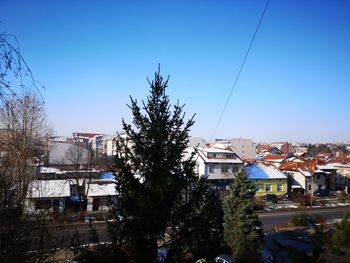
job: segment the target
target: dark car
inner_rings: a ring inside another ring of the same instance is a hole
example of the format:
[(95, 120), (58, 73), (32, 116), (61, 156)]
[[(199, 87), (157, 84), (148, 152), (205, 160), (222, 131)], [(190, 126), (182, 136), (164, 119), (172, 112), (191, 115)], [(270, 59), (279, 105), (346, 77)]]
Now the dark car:
[(264, 200), (267, 201), (273, 202), (276, 203), (278, 202), (278, 198), (276, 194), (268, 194), (264, 196)]
[(314, 196), (321, 197), (325, 197), (330, 196), (330, 194), (328, 190), (324, 189), (320, 189), (318, 190), (317, 190), (314, 192)]

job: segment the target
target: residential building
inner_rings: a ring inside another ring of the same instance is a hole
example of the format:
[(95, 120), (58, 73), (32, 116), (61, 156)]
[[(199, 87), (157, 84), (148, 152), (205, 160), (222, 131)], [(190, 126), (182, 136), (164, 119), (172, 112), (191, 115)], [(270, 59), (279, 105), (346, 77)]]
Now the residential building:
[(293, 145), (292, 144), (287, 142), (287, 143), (281, 145), (281, 146), (280, 150), (282, 154), (287, 154), (292, 153), (293, 155), (296, 151)]
[(228, 139), (215, 139), (215, 141), (210, 143), (209, 146), (210, 148), (225, 149), (231, 149), (231, 147), (230, 143)]
[(220, 191), (224, 191), (228, 189), (228, 186), (239, 172), (243, 171), (244, 168), (243, 161), (232, 151), (222, 149), (212, 148), (198, 148), (197, 155), (197, 160), (196, 172), (198, 176), (207, 178), (212, 185), (214, 189)]
[(205, 140), (201, 137), (189, 137), (188, 147), (193, 147), (191, 148), (200, 147), (206, 147), (206, 143)]
[(247, 175), (249, 179), (253, 182), (256, 193), (256, 196), (263, 196), (267, 194), (271, 194), (282, 195), (288, 192), (287, 180), (287, 176), (274, 166), (270, 165), (265, 165), (261, 163), (257, 164), (251, 164), (246, 166), (245, 169)]
[(282, 172), (284, 172), (287, 177), (289, 177), (289, 192), (295, 192), (304, 193), (311, 192), (311, 189), (315, 190), (318, 189), (318, 185), (325, 185), (325, 178), (319, 174), (312, 179), (313, 173), (309, 168), (304, 162), (296, 161), (289, 161), (282, 164), (279, 168)]
[[(40, 173), (46, 174), (31, 182), (29, 187), (28, 196), (28, 200), (30, 205), (30, 209), (45, 209), (55, 213), (56, 212), (61, 212), (67, 209), (78, 212), (80, 209), (80, 200), (83, 205), (83, 210), (90, 211), (99, 211), (106, 210), (109, 202), (114, 200), (115, 196), (117, 195), (113, 176), (108, 176), (106, 177), (104, 172), (98, 172), (98, 177), (96, 177), (96, 170), (92, 177), (88, 178), (82, 174), (77, 177), (71, 174), (67, 177), (70, 172), (60, 170), (56, 168), (45, 167)], [(58, 179), (49, 179), (51, 178), (60, 178)], [(48, 172), (51, 176), (47, 176)]]
[(302, 158), (296, 158), (290, 161), (286, 161), (279, 166), (279, 169), (285, 173), (293, 178), (292, 190), (296, 191), (297, 190), (304, 193), (313, 192), (320, 189), (325, 189), (333, 191), (337, 188), (336, 182), (337, 172), (338, 168), (330, 164), (326, 164), (322, 158), (321, 159), (317, 157), (311, 160), (307, 160)]
[(64, 165), (79, 166), (78, 169), (81, 166), (88, 165), (89, 161), (90, 152), (85, 146), (85, 144), (78, 143), (74, 144), (62, 142), (51, 142), (49, 152), (48, 165)]
[(116, 136), (110, 135), (97, 135), (89, 139), (89, 143), (92, 149), (96, 154), (96, 156), (109, 156), (109, 157), (114, 155), (116, 151), (116, 144), (115, 140)]
[(217, 139), (212, 143), (209, 145), (213, 148), (227, 149), (232, 151), (243, 160), (254, 160), (256, 155), (256, 147), (252, 140), (251, 139), (237, 138), (233, 138), (229, 139)]
[(108, 135), (110, 136), (104, 136), (103, 139), (103, 155), (108, 156), (114, 156), (116, 153), (116, 145), (115, 136), (114, 136)]
[(254, 160), (256, 155), (256, 146), (251, 139), (237, 138), (232, 138), (230, 139), (229, 140), (231, 148), (232, 146), (232, 151), (236, 153), (240, 158), (244, 160), (248, 159), (250, 160)]
[(274, 165), (278, 168), (286, 159), (287, 161), (288, 155), (273, 155), (269, 154), (262, 158), (261, 161), (262, 162), (269, 164), (273, 164)]
[(266, 144), (262, 144), (258, 145), (258, 146), (256, 150), (257, 155), (262, 156), (262, 157), (267, 155), (272, 153), (270, 152), (272, 147)]

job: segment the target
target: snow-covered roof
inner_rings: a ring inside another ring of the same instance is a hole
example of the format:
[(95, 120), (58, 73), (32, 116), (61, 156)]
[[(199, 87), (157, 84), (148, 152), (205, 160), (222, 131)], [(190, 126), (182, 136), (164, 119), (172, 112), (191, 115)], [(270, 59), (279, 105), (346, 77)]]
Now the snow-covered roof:
[(325, 165), (317, 165), (317, 168), (323, 170), (335, 170), (339, 169), (337, 168), (332, 165), (327, 164)]
[(303, 169), (298, 168), (298, 171), (302, 173), (303, 175), (307, 177), (311, 177), (311, 173), (310, 172)]
[(40, 173), (50, 173), (63, 174), (66, 173), (57, 168), (51, 167), (47, 167), (41, 166), (39, 170)]
[(287, 179), (287, 177), (284, 173), (277, 169), (270, 166), (268, 166), (261, 164), (255, 164), (245, 167), (245, 170), (247, 174), (249, 179), (253, 180), (266, 179)]
[(98, 183), (92, 183), (89, 185), (89, 189), (88, 196), (92, 197), (99, 196), (111, 196), (116, 195), (116, 191), (115, 184), (113, 183), (104, 184)]
[(342, 169), (350, 168), (350, 163), (346, 164), (340, 163), (330, 163), (327, 165), (331, 165), (335, 168), (339, 169), (344, 168)]
[(207, 152), (210, 153), (226, 153), (224, 154), (229, 153), (234, 154), (234, 152), (229, 150), (222, 149), (216, 148), (205, 147), (205, 148), (198, 147), (198, 150), (201, 151)]
[[(234, 157), (232, 158), (208, 158), (202, 151), (198, 151), (198, 155), (202, 158), (205, 163), (219, 163), (232, 164), (236, 163), (239, 164), (243, 164), (243, 161), (234, 155)], [(228, 152), (232, 153), (231, 151)]]
[(32, 198), (46, 198), (65, 197), (69, 197), (70, 195), (70, 180), (35, 180), (30, 183), (29, 192), (29, 197)]
[[(43, 174), (47, 173), (64, 174), (72, 172), (72, 170), (62, 170), (58, 168), (52, 167), (41, 166), (39, 169), (39, 173)], [(92, 170), (87, 170), (90, 172), (100, 172), (100, 170), (95, 168), (90, 169)], [(86, 170), (77, 170), (79, 171), (74, 171), (74, 173), (86, 173)], [(107, 172), (102, 172), (105, 173)]]
[[(31, 182), (30, 184), (28, 196), (30, 198), (56, 198), (69, 197), (71, 193), (70, 192), (70, 185), (74, 185), (79, 182), (79, 185), (83, 185), (83, 179), (76, 180), (68, 179), (63, 180), (36, 180)], [(114, 180), (108, 179), (100, 179), (94, 180), (87, 184), (86, 190), (89, 197), (100, 196), (109, 196), (116, 195)]]

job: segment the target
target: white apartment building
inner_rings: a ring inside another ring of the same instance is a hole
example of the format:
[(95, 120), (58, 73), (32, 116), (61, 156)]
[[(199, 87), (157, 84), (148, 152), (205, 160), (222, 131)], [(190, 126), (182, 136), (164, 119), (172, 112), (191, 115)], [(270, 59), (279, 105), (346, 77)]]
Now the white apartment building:
[(206, 177), (210, 182), (215, 190), (221, 191), (226, 190), (228, 186), (238, 173), (244, 169), (243, 161), (232, 151), (222, 149), (214, 148), (198, 148), (196, 163), (197, 161), (196, 172), (200, 177)]
[(116, 150), (116, 145), (115, 141), (116, 135), (97, 135), (92, 138), (89, 139), (89, 143), (91, 146), (92, 150), (96, 152), (98, 154), (96, 155), (112, 156), (115, 154)]

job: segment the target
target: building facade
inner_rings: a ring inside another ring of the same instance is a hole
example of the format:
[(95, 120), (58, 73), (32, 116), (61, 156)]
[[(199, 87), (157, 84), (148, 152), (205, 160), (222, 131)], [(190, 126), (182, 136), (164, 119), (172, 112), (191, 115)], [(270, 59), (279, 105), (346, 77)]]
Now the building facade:
[(243, 161), (232, 151), (222, 149), (212, 148), (199, 148), (197, 154), (197, 161), (196, 172), (198, 176), (207, 178), (210, 183), (215, 190), (222, 191), (226, 191), (228, 188), (228, 186), (239, 172), (242, 172), (244, 168)]

